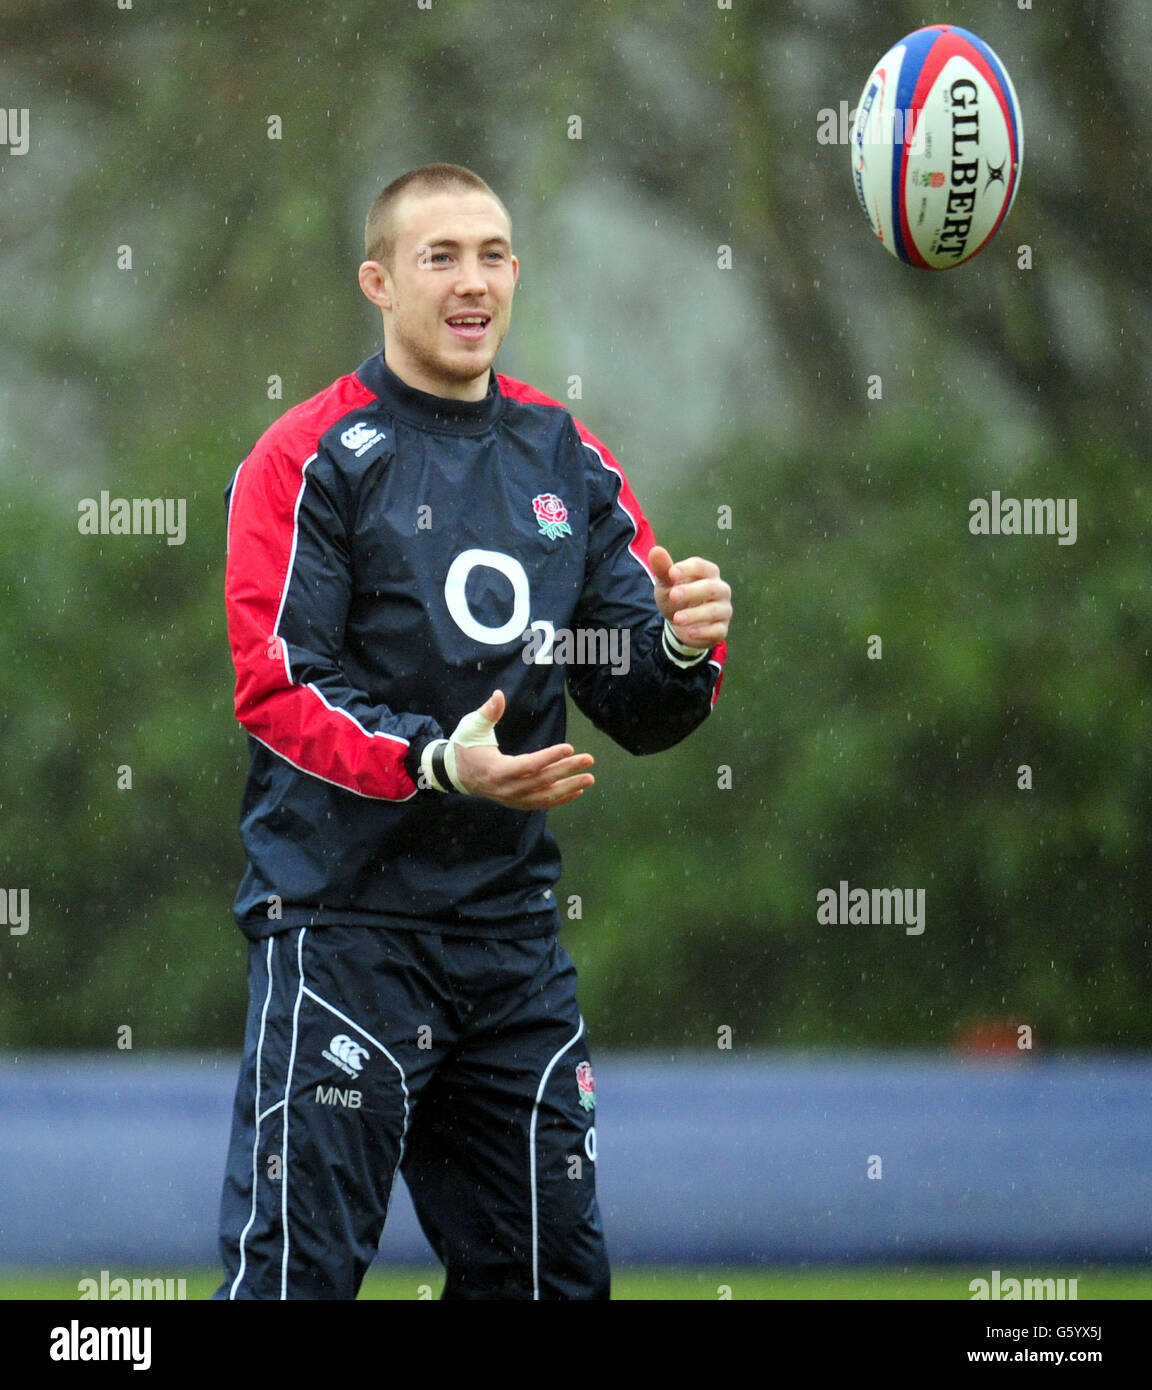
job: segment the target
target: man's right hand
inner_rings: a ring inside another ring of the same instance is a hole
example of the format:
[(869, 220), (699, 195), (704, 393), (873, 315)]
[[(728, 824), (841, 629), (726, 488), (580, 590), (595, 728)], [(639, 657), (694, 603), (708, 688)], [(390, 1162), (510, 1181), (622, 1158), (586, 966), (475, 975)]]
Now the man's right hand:
[[(560, 744), (530, 754), (506, 756), (492, 743), (472, 745), (454, 743), (456, 775), (469, 794), (485, 797), (511, 809), (522, 810), (547, 810), (574, 800), (595, 783), (595, 778), (585, 770), (595, 763), (591, 754), (577, 754), (570, 744)], [(505, 713), (505, 697), (498, 689), (476, 713), (494, 726)]]

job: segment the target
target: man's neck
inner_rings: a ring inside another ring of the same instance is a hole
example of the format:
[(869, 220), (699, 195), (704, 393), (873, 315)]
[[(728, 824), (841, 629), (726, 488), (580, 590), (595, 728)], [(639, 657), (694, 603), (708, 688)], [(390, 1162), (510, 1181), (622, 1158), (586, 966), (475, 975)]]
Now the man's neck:
[(386, 342), (383, 352), (385, 365), (405, 384), (415, 390), (444, 399), (462, 401), (480, 401), (487, 395), (490, 385), (492, 368), (488, 368), (477, 378), (460, 382), (427, 376), (408, 362), (398, 363), (390, 358)]

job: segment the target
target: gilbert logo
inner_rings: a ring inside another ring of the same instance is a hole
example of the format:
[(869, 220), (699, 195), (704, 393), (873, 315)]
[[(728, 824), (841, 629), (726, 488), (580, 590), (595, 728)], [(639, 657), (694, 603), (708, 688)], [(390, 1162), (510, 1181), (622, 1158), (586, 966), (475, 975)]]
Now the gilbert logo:
[(354, 451), (356, 457), (361, 456), (374, 445), (386, 438), (386, 434), (364, 421), (358, 421), (341, 433), (340, 438), (342, 444), (348, 449)]
[(354, 1041), (346, 1035), (340, 1034), (332, 1039), (328, 1049), (324, 1050), (322, 1055), (352, 1077), (358, 1077), (363, 1066), (369, 1055), (368, 1050)]

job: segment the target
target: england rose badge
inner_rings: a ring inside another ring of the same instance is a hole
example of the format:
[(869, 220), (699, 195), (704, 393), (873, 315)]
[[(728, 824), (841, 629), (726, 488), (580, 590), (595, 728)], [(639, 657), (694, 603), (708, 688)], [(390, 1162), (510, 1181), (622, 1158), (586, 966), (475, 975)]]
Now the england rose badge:
[(587, 1111), (594, 1109), (596, 1103), (594, 1073), (589, 1061), (581, 1061), (576, 1068), (576, 1077), (579, 1093), (579, 1103)]
[(560, 497), (551, 493), (539, 494), (531, 501), (541, 533), (551, 539), (556, 539), (565, 534), (573, 534), (567, 522), (567, 508)]

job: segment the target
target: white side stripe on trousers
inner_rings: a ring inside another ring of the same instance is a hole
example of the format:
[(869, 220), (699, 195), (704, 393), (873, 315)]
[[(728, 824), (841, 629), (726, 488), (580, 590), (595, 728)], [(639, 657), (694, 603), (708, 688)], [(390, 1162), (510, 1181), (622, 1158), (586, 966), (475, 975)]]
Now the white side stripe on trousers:
[(536, 1148), (536, 1133), (538, 1113), (543, 1094), (552, 1070), (560, 1059), (584, 1035), (585, 1025), (582, 1015), (577, 1032), (569, 1041), (553, 1055), (543, 1073), (537, 1092), (531, 1115), (529, 1137), (530, 1161), (533, 1299), (538, 1301), (540, 1297), (539, 1286), (539, 1227)]
[(293, 1025), (289, 1060), (284, 1092), (285, 1103), (283, 1119), (282, 1142), (281, 1216), (283, 1244), (281, 1270), (281, 1300), (287, 1300), (287, 1277), (290, 1245), (288, 1226), (289, 1167), (288, 1160), (290, 1107), (288, 1103), (291, 1094), (298, 1039), (300, 1007), (304, 989), (302, 953), (307, 928), (301, 928), (297, 940), (298, 987), (293, 1012)]
[(265, 963), (268, 982), (265, 1000), (262, 1008), (260, 1028), (256, 1056), (256, 1081), (254, 1111), (255, 1118), (252, 1163), (253, 1170), (251, 1214), (240, 1236), (240, 1260), (238, 1272), (229, 1291), (229, 1299), (233, 1301), (246, 1269), (246, 1239), (256, 1219), (257, 1199), (259, 1132), (262, 1117), (260, 1107), (261, 1066), (267, 1016), (272, 990), (272, 955), (275, 937), (268, 937)]

